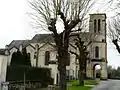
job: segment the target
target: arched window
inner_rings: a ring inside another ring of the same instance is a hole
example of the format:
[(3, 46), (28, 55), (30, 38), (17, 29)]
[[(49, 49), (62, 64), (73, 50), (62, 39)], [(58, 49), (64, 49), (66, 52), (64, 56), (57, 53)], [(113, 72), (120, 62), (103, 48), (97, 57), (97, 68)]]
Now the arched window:
[(95, 48), (95, 58), (99, 58), (99, 47), (97, 45)]
[(100, 30), (101, 28), (100, 29), (101, 25), (100, 23), (101, 23), (99, 18), (98, 23), (98, 32), (100, 32)]
[(31, 65), (31, 54), (29, 53), (27, 53), (27, 57), (28, 65), (32, 66)]
[(47, 51), (45, 53), (45, 65), (48, 65), (49, 63), (50, 57), (50, 53), (51, 52)]
[(94, 31), (96, 34), (96, 18), (94, 21)]

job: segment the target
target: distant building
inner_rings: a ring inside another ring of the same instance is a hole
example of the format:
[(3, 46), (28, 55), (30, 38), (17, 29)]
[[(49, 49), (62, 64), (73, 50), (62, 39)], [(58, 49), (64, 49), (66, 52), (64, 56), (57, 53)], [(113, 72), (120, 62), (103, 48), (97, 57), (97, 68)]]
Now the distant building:
[[(5, 47), (6, 55), (4, 52), (3, 56), (1, 52), (0, 59), (1, 65), (4, 65), (0, 68), (2, 69), (0, 74), (2, 78), (3, 73), (6, 77), (6, 68), (7, 64), (10, 65), (12, 54), (18, 50), (21, 51), (24, 49), (22, 48), (26, 48), (27, 52), (30, 56), (31, 64), (33, 67), (44, 67), (51, 68), (51, 75), (54, 79), (54, 84), (56, 84), (59, 80), (59, 73), (57, 69), (57, 53), (55, 44), (54, 39), (52, 36), (52, 34), (37, 34), (30, 40), (14, 40), (8, 45)], [(101, 79), (107, 79), (107, 51), (106, 32), (106, 14), (90, 14), (89, 27), (89, 32), (75, 33), (72, 34), (80, 34), (82, 40), (87, 42), (91, 41), (93, 42), (89, 45), (88, 50), (90, 54), (89, 53), (89, 58), (87, 61), (86, 72), (86, 76), (90, 78), (95, 78), (95, 67), (96, 65), (100, 65), (101, 67)], [(68, 62), (67, 70), (66, 72), (68, 79), (77, 79), (78, 77), (78, 71), (79, 69), (78, 62), (75, 55), (70, 54), (70, 62)], [(70, 44), (74, 43), (74, 38), (76, 37), (74, 37), (70, 38)], [(69, 46), (69, 50), (73, 50), (75, 51), (73, 47)], [(5, 81), (5, 77), (4, 77), (3, 81)], [(2, 63), (6, 63), (6, 64), (1, 64)], [(77, 50), (76, 52), (78, 52)], [(7, 60), (7, 63), (6, 62)]]

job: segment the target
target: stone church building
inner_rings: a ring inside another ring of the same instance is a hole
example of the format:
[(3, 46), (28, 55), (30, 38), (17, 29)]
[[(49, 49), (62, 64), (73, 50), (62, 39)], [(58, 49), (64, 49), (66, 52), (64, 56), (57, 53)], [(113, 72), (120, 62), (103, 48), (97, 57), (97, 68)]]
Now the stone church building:
[[(32, 67), (42, 67), (51, 68), (51, 77), (54, 78), (54, 84), (58, 83), (59, 73), (57, 69), (57, 54), (56, 47), (54, 41), (54, 37), (53, 39), (52, 34), (37, 34), (30, 40), (13, 40), (8, 46), (7, 44), (5, 49), (0, 49), (0, 71), (0, 81), (3, 82), (5, 81), (6, 77), (6, 68), (8, 64), (9, 66), (11, 61), (12, 55), (13, 53), (19, 51), (17, 50), (22, 51), (24, 47), (25, 49), (26, 47), (27, 52), (30, 56), (30, 59)], [(106, 32), (106, 14), (99, 13), (101, 14), (90, 14), (89, 25), (89, 32), (85, 32), (79, 33), (83, 41), (87, 42), (91, 41), (92, 42), (89, 46), (88, 48), (89, 54), (89, 60), (87, 60), (86, 71), (86, 76), (90, 78), (95, 78), (96, 76), (95, 71), (95, 67), (96, 65), (100, 65), (101, 67), (101, 79), (107, 79), (107, 51)], [(79, 70), (78, 62), (75, 55), (71, 54), (70, 55), (70, 61), (67, 67), (67, 71), (66, 72), (68, 79), (73, 79), (73, 78), (77, 79), (78, 77), (78, 68)], [(74, 41), (73, 38), (70, 38), (70, 42), (71, 44), (75, 42)], [(69, 45), (69, 50), (75, 50), (70, 46)], [(77, 49), (76, 51), (77, 52)]]

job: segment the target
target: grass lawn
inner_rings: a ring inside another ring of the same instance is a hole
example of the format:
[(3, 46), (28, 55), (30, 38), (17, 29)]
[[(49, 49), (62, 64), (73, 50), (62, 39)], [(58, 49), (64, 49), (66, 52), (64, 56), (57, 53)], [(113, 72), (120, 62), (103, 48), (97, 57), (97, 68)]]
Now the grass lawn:
[(72, 87), (68, 87), (67, 90), (89, 90), (93, 87), (87, 86), (80, 86), (82, 87), (78, 86), (70, 86)]
[(68, 87), (67, 90), (90, 90), (93, 86), (98, 84), (98, 81), (94, 80), (85, 80), (85, 86), (78, 86), (79, 82), (78, 81), (74, 81), (68, 82), (68, 84), (72, 84), (72, 86)]
[[(85, 85), (96, 85), (100, 82), (98, 80), (85, 80)], [(74, 85), (78, 85), (79, 83), (79, 81), (77, 80), (72, 81), (68, 82), (68, 84), (72, 84), (74, 87)]]
[[(68, 82), (69, 85), (72, 84), (72, 86), (68, 86), (67, 90), (90, 90), (93, 86), (98, 84), (99, 81), (97, 80), (85, 80), (85, 86), (78, 86), (79, 83), (78, 80), (74, 80), (76, 81), (72, 81)], [(43, 88), (41, 89), (37, 89), (40, 90), (47, 90), (47, 88)], [(55, 90), (59, 90), (57, 87)]]

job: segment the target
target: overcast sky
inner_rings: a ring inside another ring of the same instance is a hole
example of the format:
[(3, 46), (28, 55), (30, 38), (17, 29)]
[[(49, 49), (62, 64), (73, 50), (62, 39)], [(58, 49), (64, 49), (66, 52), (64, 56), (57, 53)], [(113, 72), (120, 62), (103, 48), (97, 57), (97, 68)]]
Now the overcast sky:
[[(0, 48), (4, 48), (6, 44), (8, 44), (13, 40), (30, 39), (37, 33), (39, 33), (39, 30), (32, 29), (32, 28), (29, 23), (29, 19), (27, 14), (26, 14), (28, 10), (28, 5), (27, 0), (0, 0)], [(110, 40), (108, 43), (108, 64), (113, 66), (114, 67), (120, 66), (120, 53), (119, 55), (115, 48), (113, 44), (110, 44)], [(99, 9), (98, 10), (99, 12)]]

